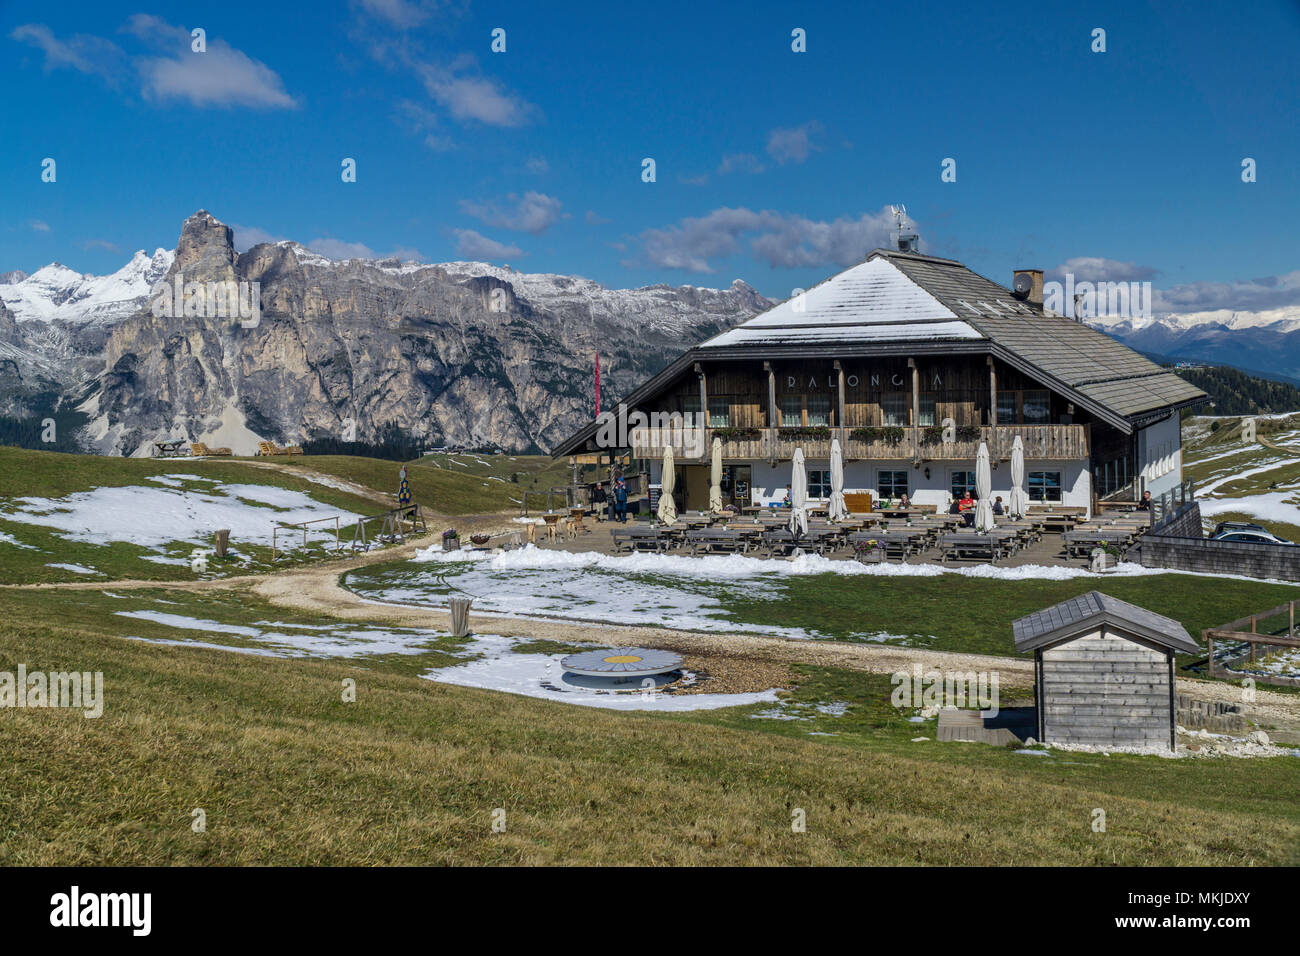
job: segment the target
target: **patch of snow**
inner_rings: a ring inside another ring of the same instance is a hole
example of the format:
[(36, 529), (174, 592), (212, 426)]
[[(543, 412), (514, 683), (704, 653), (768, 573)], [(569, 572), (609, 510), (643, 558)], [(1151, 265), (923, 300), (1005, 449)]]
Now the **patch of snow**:
[(656, 693), (644, 696), (640, 693), (606, 693), (565, 682), (560, 662), (566, 654), (516, 654), (511, 648), (524, 639), (477, 634), (465, 651), (482, 656), (466, 663), (432, 670), (422, 676), (430, 680), (465, 687), (500, 691), (581, 706), (627, 711), (662, 711), (677, 712), (739, 706), (776, 700), (776, 688), (761, 692), (728, 694), (684, 694)]
[(80, 574), (102, 574), (98, 570), (77, 564), (65, 563), (46, 563), (47, 567), (65, 570)]

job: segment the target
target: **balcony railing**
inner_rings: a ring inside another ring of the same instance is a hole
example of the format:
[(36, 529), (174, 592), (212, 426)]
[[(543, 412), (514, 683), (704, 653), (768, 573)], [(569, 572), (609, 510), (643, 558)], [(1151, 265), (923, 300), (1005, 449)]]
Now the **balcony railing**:
[[(923, 430), (919, 444), (913, 428), (904, 428), (902, 439), (896, 443), (881, 439), (868, 442), (849, 439), (850, 429), (830, 428), (831, 437), (840, 439), (845, 461), (919, 458), (923, 461), (974, 460), (981, 443), (985, 443), (993, 460), (1010, 460), (1014, 438), (1021, 437), (1026, 459), (1078, 460), (1089, 458), (1089, 426), (1076, 424), (1042, 425), (981, 426), (979, 437), (965, 440), (926, 442)], [(650, 458), (662, 457), (665, 446), (671, 446), (678, 461), (701, 462), (709, 460), (713, 437), (720, 431), (726, 436), (722, 442), (723, 459), (791, 459), (796, 448), (802, 448), (806, 458), (826, 460), (830, 455), (831, 438), (804, 438), (783, 437), (780, 429), (751, 429), (752, 437), (736, 438), (737, 429), (665, 428), (634, 428), (629, 436), (635, 456)]]

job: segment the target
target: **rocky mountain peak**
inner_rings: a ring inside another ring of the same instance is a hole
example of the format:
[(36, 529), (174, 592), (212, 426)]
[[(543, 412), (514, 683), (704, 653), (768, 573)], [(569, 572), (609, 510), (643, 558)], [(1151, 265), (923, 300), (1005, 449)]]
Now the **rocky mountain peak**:
[(177, 271), (182, 272), (186, 281), (225, 281), (235, 278), (235, 266), (238, 256), (235, 250), (233, 230), (202, 208), (185, 220), (168, 277), (172, 279)]

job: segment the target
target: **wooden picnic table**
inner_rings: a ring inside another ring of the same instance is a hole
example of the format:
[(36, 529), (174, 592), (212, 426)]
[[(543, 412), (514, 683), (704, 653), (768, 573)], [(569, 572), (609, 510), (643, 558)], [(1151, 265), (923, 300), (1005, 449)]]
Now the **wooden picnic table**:
[(702, 547), (706, 553), (720, 552), (747, 552), (752, 537), (738, 530), (715, 528), (702, 528), (685, 531), (683, 544), (691, 546), (692, 554), (697, 554)]
[(156, 441), (153, 443), (155, 451), (155, 457), (163, 458), (180, 457), (185, 457), (181, 454), (181, 450), (186, 442), (182, 439), (178, 440)]
[(614, 551), (619, 552), (626, 548), (631, 551), (642, 550), (646, 548), (657, 551), (666, 551), (672, 545), (672, 535), (664, 528), (632, 525), (626, 528), (613, 529), (611, 533)]
[(1112, 545), (1118, 548), (1122, 555), (1132, 543), (1134, 536), (1132, 532), (1120, 529), (1088, 528), (1086, 529), (1066, 531), (1063, 535), (1067, 554), (1072, 557), (1089, 554), (1095, 546)]
[(962, 559), (986, 559), (991, 563), (1011, 553), (1011, 543), (1015, 536), (1009, 532), (999, 534), (995, 531), (990, 533), (958, 532), (948, 532), (940, 536), (939, 542), (941, 563), (946, 563), (949, 558)]
[(884, 545), (887, 556), (896, 555), (904, 561), (913, 554), (919, 553), (927, 547), (927, 534), (919, 529), (853, 532), (849, 536), (849, 543), (856, 548), (858, 544), (874, 540)]

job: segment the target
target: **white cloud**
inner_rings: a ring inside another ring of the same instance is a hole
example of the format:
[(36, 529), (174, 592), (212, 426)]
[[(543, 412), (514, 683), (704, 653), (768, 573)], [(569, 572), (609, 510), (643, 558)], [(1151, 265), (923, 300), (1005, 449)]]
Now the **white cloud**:
[(513, 193), (508, 195), (505, 200), (490, 200), (482, 202), (462, 200), (460, 206), (466, 213), (489, 225), (512, 230), (540, 234), (562, 217), (562, 204), (560, 200), (535, 191), (528, 191), (521, 197)]
[(545, 157), (537, 156), (528, 158), (526, 165), (529, 171), (538, 174), (544, 174), (550, 171), (550, 167), (548, 162)]
[(83, 248), (87, 250), (100, 249), (117, 254), (120, 251), (117, 245), (107, 240), (99, 239), (91, 239), (83, 242)]
[(285, 237), (274, 235), (258, 227), (244, 226), (232, 223), (230, 227), (233, 232), (233, 242), (237, 251), (243, 253), (257, 244), (282, 242)]
[(47, 233), (51, 232), (51, 228), (47, 223), (42, 220), (35, 219), (29, 221), (29, 226), (33, 231)]
[(812, 141), (813, 137), (821, 132), (822, 126), (818, 121), (814, 120), (796, 127), (774, 129), (769, 133), (766, 149), (770, 156), (780, 165), (804, 163), (812, 151), (819, 149)]
[(286, 92), (281, 78), (266, 65), (233, 48), (220, 38), (207, 37), (206, 52), (192, 52), (191, 35), (187, 29), (170, 25), (156, 16), (137, 14), (132, 17), (123, 29), (166, 55), (155, 57), (141, 57), (136, 62), (142, 81), (142, 96), (157, 101), (184, 100), (198, 107), (220, 107), (243, 106), (272, 109), (297, 107), (297, 102)]
[(426, 20), (432, 11), (430, 5), (406, 0), (359, 0), (359, 6), (367, 13), (398, 29), (411, 29)]
[(65, 40), (58, 39), (48, 27), (42, 24), (26, 24), (13, 29), (10, 38), (42, 50), (45, 55), (44, 68), (46, 72), (61, 68), (70, 68), (86, 74), (98, 75), (114, 83), (118, 80), (126, 59), (125, 54), (116, 44), (104, 38), (83, 34), (72, 35)]
[(526, 255), (517, 245), (500, 243), (469, 229), (457, 229), (453, 231), (457, 241), (457, 255), (468, 260), (497, 260)]
[(1283, 275), (1225, 282), (1200, 281), (1178, 285), (1154, 292), (1153, 312), (1161, 313), (1193, 313), (1218, 311), (1253, 312), (1276, 310), (1300, 305), (1300, 270)]
[(644, 259), (655, 266), (704, 273), (714, 273), (716, 260), (730, 257), (739, 252), (743, 241), (748, 239), (751, 253), (771, 266), (786, 268), (832, 265), (847, 266), (861, 261), (872, 248), (889, 245), (893, 221), (888, 207), (875, 214), (864, 214), (855, 219), (844, 217), (831, 221), (820, 221), (783, 213), (723, 207), (697, 218), (686, 218), (673, 225), (643, 231), (639, 237)]
[(139, 79), (141, 97), (154, 102), (185, 101), (197, 107), (293, 108), (299, 104), (286, 92), (281, 78), (265, 64), (230, 46), (220, 38), (206, 37), (206, 52), (193, 52), (190, 31), (148, 14), (135, 14), (121, 29), (149, 49), (150, 53), (129, 56), (118, 45), (105, 38), (79, 34), (62, 41), (47, 27), (38, 23), (17, 27), (10, 37), (41, 49), (46, 54), (44, 69), (69, 68), (103, 77), (113, 86), (119, 86), (129, 64)]
[(741, 153), (724, 156), (717, 170), (718, 174), (723, 175), (738, 172), (761, 173), (765, 167), (757, 157), (748, 153)]
[(485, 125), (503, 127), (519, 127), (529, 124), (540, 112), (534, 105), (505, 89), (494, 80), (482, 76), (459, 73), (454, 69), (425, 64), (419, 67), (426, 90), (432, 99), (445, 109), (455, 120), (480, 122)]
[(1149, 280), (1159, 273), (1152, 267), (1138, 265), (1132, 261), (1126, 262), (1100, 257), (1074, 257), (1047, 271), (1045, 276), (1048, 280), (1063, 281), (1066, 274), (1074, 275), (1074, 281), (1105, 281), (1124, 282)]
[(585, 221), (588, 225), (595, 226), (607, 224), (613, 220), (601, 216), (592, 210), (588, 210), (585, 215)]

